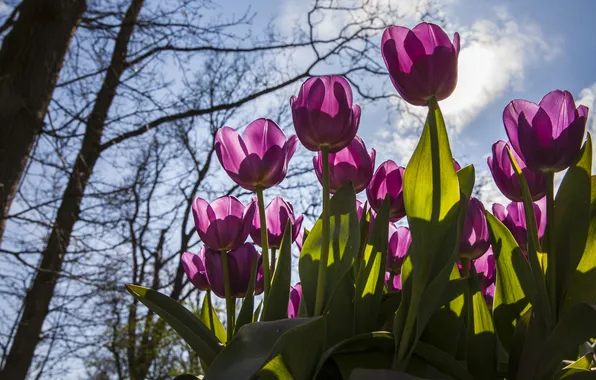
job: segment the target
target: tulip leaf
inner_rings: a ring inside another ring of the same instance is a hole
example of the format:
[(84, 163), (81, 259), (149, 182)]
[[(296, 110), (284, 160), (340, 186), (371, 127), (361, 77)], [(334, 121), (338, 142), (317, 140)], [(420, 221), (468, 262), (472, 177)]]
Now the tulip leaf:
[(566, 314), (562, 315), (558, 323), (544, 344), (540, 353), (540, 361), (537, 367), (536, 377), (540, 379), (543, 378), (552, 378), (552, 374), (556, 371), (558, 365), (565, 359), (572, 359), (567, 356), (571, 353), (577, 355), (577, 349), (579, 345), (596, 336), (596, 306), (581, 303), (572, 306)]
[(222, 349), (221, 343), (210, 329), (206, 326), (192, 313), (181, 304), (175, 300), (154, 290), (135, 285), (127, 284), (126, 289), (134, 297), (158, 315), (183, 338), (206, 364), (210, 366)]
[(451, 355), (455, 356), (464, 321), (464, 297), (463, 293), (467, 287), (467, 279), (461, 279), (458, 267), (454, 264), (450, 275), (450, 279), (443, 293), (440, 303), (441, 307), (433, 313), (429, 321), (421, 338), (421, 341), (430, 344)]
[(534, 314), (532, 308), (528, 308), (520, 317), (517, 321), (514, 332), (510, 349), (508, 371), (507, 379), (534, 379), (535, 368), (538, 364), (540, 349), (546, 338), (546, 331)]
[(496, 338), (491, 314), (483, 294), (480, 289), (475, 273), (475, 267), (471, 264), (471, 275), (469, 279), (470, 288), (469, 286), (470, 297), (467, 298), (467, 329), (466, 340), (467, 344), (466, 357), (468, 371), (477, 379), (491, 379), (495, 377), (496, 363)]
[(323, 351), (323, 342), (321, 338), (325, 333), (325, 321), (323, 317), (301, 318), (286, 319), (267, 322), (257, 322), (243, 326), (213, 362), (205, 376), (205, 380), (231, 379), (238, 380), (250, 380), (268, 363), (280, 354), (286, 367), (294, 379), (299, 380), (311, 379), (318, 360)]
[(357, 368), (350, 374), (349, 380), (368, 380), (372, 379), (379, 380), (424, 380), (423, 378), (417, 377), (404, 372), (384, 369), (369, 369)]
[(282, 355), (280, 354), (267, 363), (259, 372), (259, 380), (293, 380), (292, 376), (288, 369), (283, 361)]
[(175, 377), (174, 380), (197, 380), (202, 379), (198, 376), (189, 374), (182, 374)]
[[(586, 374), (592, 373), (591, 378), (596, 378), (596, 372), (590, 371), (593, 361), (594, 353), (589, 353), (579, 358), (579, 359), (574, 362), (570, 364), (565, 367), (554, 376), (554, 379), (560, 380), (561, 379), (571, 380), (571, 378), (574, 378), (573, 375)], [(587, 378), (587, 375), (583, 375)]]
[(400, 304), (401, 298), (401, 292), (396, 292), (394, 293), (386, 293), (382, 295), (382, 299), (378, 315), (377, 324), (377, 330), (386, 330), (385, 326), (389, 321), (393, 321), (394, 315)]
[(353, 303), (355, 291), (354, 282), (351, 271), (345, 273), (340, 282), (336, 287), (323, 313), (326, 319), (327, 325), (332, 327), (326, 330), (326, 340), (325, 349), (335, 344), (351, 337), (355, 335), (355, 328), (354, 307)]
[(388, 250), (389, 206), (389, 199), (386, 198), (377, 214), (370, 237), (366, 245), (362, 261), (356, 283), (356, 290), (354, 300), (355, 325), (357, 334), (375, 330), (382, 299), (385, 275), (386, 258)]
[(429, 344), (422, 342), (418, 342), (414, 349), (414, 355), (420, 358), (428, 364), (440, 371), (450, 376), (455, 379), (464, 380), (473, 380), (474, 378), (454, 357), (443, 351)]
[(261, 310), (263, 305), (263, 301), (261, 300), (257, 306), (257, 307), (253, 315), (253, 320), (251, 321), (255, 322), (258, 321), (261, 314)]
[(279, 251), (279, 258), (268, 297), (264, 301), (262, 321), (270, 321), (280, 319), (287, 318), (292, 266), (292, 255), (291, 251), (292, 245), (292, 234), (291, 223), (287, 222)]
[[(200, 313), (200, 319), (215, 335), (223, 344), (227, 341), (227, 336), (226, 331), (216, 311), (213, 306), (210, 302), (210, 297), (206, 294), (203, 300)], [(210, 292), (209, 290), (206, 292)]]
[[(552, 321), (551, 306), (544, 277), (546, 267), (540, 263), (544, 263), (544, 255), (541, 250), (538, 238), (537, 227), (535, 223), (527, 223), (527, 231), (528, 259), (536, 291), (536, 295), (532, 301), (536, 315), (540, 318), (544, 319), (546, 326), (552, 326)], [(532, 201), (528, 185), (518, 164), (508, 148), (508, 155), (513, 168), (519, 183), (522, 190), (524, 207), (525, 221), (531, 221), (536, 220)], [(549, 271), (553, 271), (552, 267)]]
[[(560, 306), (563, 302), (563, 297), (568, 290), (569, 282), (579, 264), (586, 247), (590, 222), (591, 206), (591, 185), (592, 147), (590, 133), (581, 151), (579, 160), (569, 168), (559, 187), (555, 201), (554, 222), (554, 233), (556, 268), (557, 301)], [(573, 303), (567, 302), (566, 308), (572, 307)], [(566, 297), (574, 297), (571, 293)]]
[[(330, 227), (331, 235), (329, 241), (329, 248), (323, 306), (327, 304), (336, 287), (346, 272), (350, 270), (358, 254), (360, 236), (359, 225), (356, 209), (356, 197), (354, 189), (350, 182), (338, 189), (330, 200)], [(303, 294), (302, 295), (307, 315), (312, 316), (314, 311), (323, 233), (322, 232), (322, 218), (319, 218), (308, 235), (301, 251), (299, 263), (299, 272), (301, 280)]]
[(453, 160), (443, 117), (437, 102), (433, 99), (429, 104), (428, 116), (419, 142), (405, 170), (403, 182), (404, 203), (412, 236), (412, 241), (409, 252), (410, 261), (406, 266), (406, 277), (402, 277), (403, 299), (396, 315), (394, 326), (394, 333), (397, 345), (395, 363), (398, 369), (405, 369), (412, 350), (430, 317), (438, 306), (439, 299), (448, 280), (457, 254), (456, 250), (459, 243), (458, 224), (461, 207), (460, 187)]
[(486, 215), (492, 248), (496, 262), (496, 286), (493, 304), (493, 314), (496, 331), (501, 342), (507, 353), (511, 351), (516, 322), (527, 308), (530, 302), (535, 298), (536, 290), (531, 269), (528, 263), (509, 229), (486, 210)]
[[(256, 253), (251, 263), (251, 274), (247, 290), (247, 293), (245, 297), (235, 323), (235, 329), (234, 333), (237, 333), (243, 325), (250, 323), (254, 320), (257, 320), (253, 313), (254, 307), (254, 291), (257, 274), (258, 262)], [(258, 318), (258, 311), (256, 315)]]

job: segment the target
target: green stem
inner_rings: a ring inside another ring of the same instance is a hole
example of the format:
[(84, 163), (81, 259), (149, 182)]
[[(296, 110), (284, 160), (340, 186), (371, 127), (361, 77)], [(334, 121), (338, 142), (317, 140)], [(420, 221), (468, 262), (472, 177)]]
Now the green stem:
[(267, 227), (265, 211), (264, 199), (263, 194), (263, 190), (261, 186), (257, 186), (256, 192), (257, 194), (259, 213), (261, 233), (261, 242), (263, 262), (264, 282), (264, 303), (267, 298), (269, 293), (271, 282), (271, 277), (269, 257), (268, 240)]
[(207, 290), (206, 293), (209, 314), (208, 319), (209, 317), (209, 326), (211, 331), (215, 333), (215, 330), (213, 316), (213, 306), (211, 296), (211, 290)]
[(227, 323), (227, 342), (229, 343), (233, 337), (234, 325), (235, 307), (235, 303), (231, 296), (230, 281), (228, 261), (227, 252), (224, 250), (221, 251), (222, 259), (222, 266), (224, 278), (224, 288), (226, 301)]
[(272, 276), (274, 276), (276, 264), (276, 250), (275, 248), (271, 248), (271, 272)]
[[(468, 283), (465, 288), (464, 293), (464, 300), (466, 308), (467, 325), (469, 329), (473, 321), (473, 304), (472, 291), (471, 293), (469, 278)], [(469, 265), (470, 261), (466, 258), (462, 258), (460, 259), (462, 266), (463, 278), (469, 277), (470, 273), (469, 272)]]
[(552, 315), (553, 322), (556, 323), (557, 317), (557, 305), (556, 268), (556, 258), (554, 232), (554, 173), (549, 173), (546, 175), (547, 183), (547, 193), (546, 197), (547, 217), (546, 247), (547, 259), (547, 282)]
[(322, 177), (323, 181), (322, 218), (322, 242), (317, 283), (317, 289), (315, 301), (315, 307), (314, 316), (322, 315), (325, 292), (325, 286), (327, 270), (327, 265), (329, 253), (330, 225), (329, 199), (330, 189), (329, 166), (329, 151), (328, 147), (324, 146), (322, 148)]

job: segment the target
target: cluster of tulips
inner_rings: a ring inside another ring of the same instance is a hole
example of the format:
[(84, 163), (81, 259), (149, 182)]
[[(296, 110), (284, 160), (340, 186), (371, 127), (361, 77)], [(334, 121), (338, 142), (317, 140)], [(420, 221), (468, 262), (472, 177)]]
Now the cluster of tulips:
[[(589, 305), (596, 303), (594, 291), (580, 293), (588, 284), (596, 288), (596, 280), (580, 275), (596, 266), (596, 251), (591, 250), (595, 230), (591, 231), (591, 144), (589, 136), (583, 148), (588, 110), (583, 106), (577, 107), (569, 91), (551, 91), (537, 104), (524, 100), (512, 100), (504, 110), (503, 121), (509, 141), (496, 141), (487, 162), (497, 187), (512, 203), (492, 205), (492, 214), (471, 194), (475, 170), (470, 166), (463, 168), (453, 159), (438, 101), (448, 97), (456, 87), (460, 35), (456, 33), (452, 42), (439, 26), (423, 22), (411, 30), (395, 26), (385, 30), (380, 47), (391, 80), (401, 97), (411, 105), (428, 107), (428, 117), (418, 145), (407, 168), (388, 160), (375, 168), (375, 150), (368, 151), (358, 132), (361, 108), (353, 103), (352, 90), (343, 76), (309, 77), (290, 101), (296, 135), (288, 137), (272, 119), (256, 119), (241, 134), (227, 126), (216, 132), (215, 149), (222, 167), (234, 182), (257, 195), (248, 206), (230, 195), (210, 202), (197, 197), (192, 208), (196, 229), (203, 245), (199, 253), (182, 253), (182, 264), (190, 282), (207, 294), (198, 320), (180, 305), (151, 290), (131, 285), (127, 289), (171, 324), (200, 355), (207, 379), (230, 378), (364, 379), (381, 377), (403, 379), (429, 375), (429, 368), (445, 377), (468, 379), (508, 379), (559, 378), (571, 375), (562, 359), (572, 360), (575, 372), (593, 374), (591, 352), (578, 359), (578, 346), (596, 337), (596, 313)], [(303, 216), (297, 216), (291, 204), (277, 196), (265, 207), (264, 191), (283, 182), (298, 142), (314, 153), (313, 168), (322, 186), (322, 215), (310, 231), (302, 228)], [(571, 317), (570, 325), (593, 319), (579, 334), (570, 326), (571, 343), (561, 344), (561, 328)], [(301, 281), (290, 287), (292, 243), (300, 250), (299, 272)], [(226, 301), (226, 329), (211, 304), (211, 291)], [(554, 173), (568, 170), (555, 199)], [(254, 296), (263, 293), (263, 302), (255, 309)], [(366, 202), (356, 200), (356, 194), (366, 191)], [(409, 227), (394, 225), (406, 216)], [(379, 354), (374, 361), (366, 356), (366, 352)], [(237, 314), (236, 298), (244, 299)], [(554, 344), (555, 355), (546, 349)]]

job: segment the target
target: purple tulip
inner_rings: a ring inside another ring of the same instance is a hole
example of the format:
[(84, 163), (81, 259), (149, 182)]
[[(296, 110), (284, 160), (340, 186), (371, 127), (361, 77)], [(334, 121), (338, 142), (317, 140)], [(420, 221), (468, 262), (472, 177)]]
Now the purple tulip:
[(576, 108), (573, 96), (567, 91), (556, 90), (549, 93), (537, 104), (524, 100), (514, 100), (507, 105), (503, 114), (503, 120), (511, 145), (531, 170), (544, 173), (558, 172), (567, 168), (572, 164), (580, 150), (585, 131), (588, 112), (588, 108), (582, 105)]
[(496, 264), (494, 255), (492, 250), (490, 247), (486, 253), (474, 261), (474, 264), (476, 272), (481, 275), (480, 282), (480, 286), (489, 307), (492, 307), (494, 295), (496, 279)]
[(297, 97), (292, 96), (290, 100), (294, 125), (298, 138), (307, 149), (313, 151), (320, 151), (323, 146), (327, 146), (330, 153), (338, 152), (350, 144), (357, 133), (361, 111), (359, 105), (353, 105), (352, 92), (350, 85), (345, 78), (333, 75), (329, 76), (311, 77), (303, 83)]
[[(242, 298), (246, 296), (248, 288), (252, 266), (252, 260), (257, 256), (259, 269), (257, 275), (255, 289), (255, 294), (259, 294), (263, 292), (264, 284), (262, 264), (262, 258), (251, 243), (244, 243), (243, 245), (227, 253), (230, 283), (230, 289), (231, 297), (238, 298)], [(221, 298), (225, 298), (225, 288), (221, 253), (211, 249), (205, 249), (205, 265), (209, 282), (214, 293)]]
[(453, 163), (456, 171), (457, 172), (461, 170), (461, 166), (457, 160), (453, 159)]
[(455, 33), (453, 43), (442, 29), (434, 24), (424, 22), (417, 25), (411, 30), (405, 27), (393, 26), (385, 29), (382, 37), (381, 48), (382, 54), (390, 75), (391, 80), (401, 97), (410, 104), (421, 106), (427, 105), (428, 101), (433, 97), (440, 101), (450, 96), (456, 87), (458, 74), (457, 66), (460, 47), (459, 33)]
[(470, 199), (464, 224), (460, 243), (459, 254), (460, 257), (473, 260), (483, 255), (488, 249), (490, 245), (488, 227), (485, 214), (485, 209), (481, 201), (472, 197)]
[(302, 290), (301, 283), (299, 282), (292, 286), (291, 285), (288, 307), (288, 318), (297, 318), (299, 311), (299, 307), (302, 295)]
[(392, 272), (386, 272), (385, 275), (385, 284), (387, 288), (388, 292), (393, 292), (402, 291), (401, 276), (400, 274), (393, 274), (393, 281), (391, 281), (392, 276)]
[[(513, 201), (518, 202), (523, 201), (523, 196), (521, 188), (510, 160), (507, 151), (507, 147), (511, 148), (511, 144), (500, 140), (492, 145), (492, 157), (488, 157), (487, 162), (495, 182), (500, 191), (508, 198)], [(510, 149), (511, 152), (522, 172), (528, 185), (532, 200), (535, 201), (544, 197), (546, 193), (546, 178), (544, 174), (531, 171), (526, 165), (522, 158), (516, 153), (514, 149)]]
[[(376, 151), (373, 148), (369, 154), (363, 141), (360, 137), (356, 136), (349, 145), (338, 152), (329, 154), (330, 193), (335, 193), (340, 187), (349, 182), (353, 183), (356, 193), (363, 191), (369, 183), (374, 171)], [(319, 182), (322, 184), (322, 154), (320, 151), (317, 156), (313, 157), (313, 165)]]
[(396, 227), (391, 223), (389, 225), (389, 233), (388, 248), (386, 264), (386, 270), (398, 274), (401, 272), (401, 267), (405, 258), (412, 240), (409, 228), (404, 226)]
[(195, 223), (195, 227), (201, 239), (206, 246), (217, 251), (235, 249), (243, 244), (248, 236), (250, 227), (250, 223), (255, 213), (256, 207), (253, 203), (246, 207), (236, 198), (231, 196), (223, 196), (215, 200), (210, 204), (202, 198), (196, 198), (192, 205), (192, 210)]
[(287, 139), (283, 132), (276, 123), (271, 120), (262, 118), (254, 121), (248, 125), (243, 134), (239, 135), (237, 131), (229, 127), (224, 127), (218, 130), (215, 139), (215, 147), (218, 159), (230, 178), (239, 185), (248, 190), (255, 191), (258, 186), (266, 189), (276, 185), (283, 181), (286, 176), (289, 162), (297, 147), (297, 138), (293, 135)]
[(403, 177), (405, 168), (398, 165), (391, 160), (387, 160), (378, 167), (371, 180), (366, 190), (367, 197), (370, 205), (374, 210), (378, 212), (385, 198), (386, 194), (389, 194), (390, 206), (390, 218), (391, 222), (395, 222), (403, 218), (406, 214), (403, 197)]
[(201, 290), (205, 291), (210, 289), (210, 286), (205, 267), (205, 254), (206, 246), (203, 247), (198, 254), (194, 254), (189, 252), (184, 252), (182, 255), (182, 264), (184, 271), (191, 282), (195, 287)]
[[(523, 202), (512, 202), (506, 207), (498, 203), (493, 204), (493, 214), (498, 219), (509, 229), (523, 252), (527, 252), (527, 228)], [(546, 224), (546, 198), (541, 199), (533, 204), (537, 227), (538, 236), (540, 240), (544, 235)]]
[[(296, 240), (300, 232), (303, 219), (302, 215), (295, 218), (292, 205), (277, 195), (265, 209), (265, 215), (267, 224), (268, 242), (270, 248), (279, 248), (281, 244), (287, 221), (289, 220), (292, 226), (292, 242)], [(261, 227), (259, 213), (256, 211), (253, 217), (252, 224), (250, 231), (250, 235), (256, 245), (261, 246)]]

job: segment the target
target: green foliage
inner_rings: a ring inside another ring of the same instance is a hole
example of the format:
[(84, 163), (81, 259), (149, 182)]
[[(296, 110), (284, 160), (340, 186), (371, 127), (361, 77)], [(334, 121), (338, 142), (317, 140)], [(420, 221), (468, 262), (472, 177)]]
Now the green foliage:
[(287, 318), (287, 307), (289, 299), (291, 276), (291, 261), (292, 257), (291, 253), (292, 239), (291, 223), (287, 222), (279, 252), (279, 257), (273, 278), (271, 290), (267, 298), (264, 302), (262, 321), (269, 321)]

